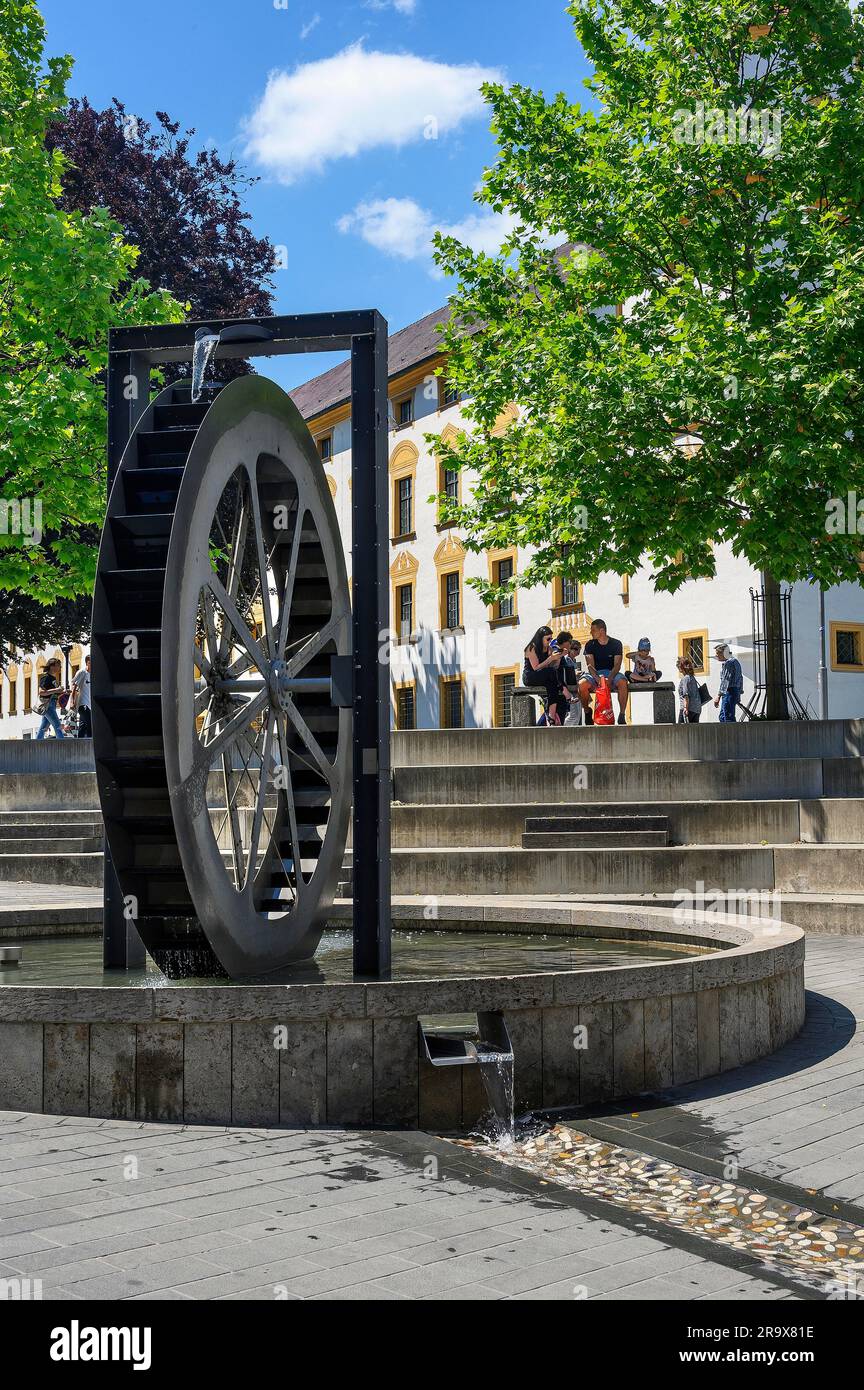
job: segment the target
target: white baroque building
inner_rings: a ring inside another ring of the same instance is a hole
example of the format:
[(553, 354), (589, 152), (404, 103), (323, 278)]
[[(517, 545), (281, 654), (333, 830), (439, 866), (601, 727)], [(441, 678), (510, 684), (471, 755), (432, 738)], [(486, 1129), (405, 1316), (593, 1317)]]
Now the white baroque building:
[[(743, 665), (746, 701), (754, 690), (751, 590), (760, 588), (760, 574), (726, 545), (718, 546), (714, 579), (689, 581), (675, 594), (655, 592), (647, 566), (631, 578), (608, 574), (592, 585), (562, 581), (518, 593), (499, 609), (488, 608), (465, 582), (471, 577), (505, 577), (524, 569), (528, 556), (514, 548), (480, 555), (465, 551), (457, 527), (441, 525), (433, 496), (447, 489), (471, 488), (468, 471), (445, 478), (424, 436), (470, 427), (470, 409), (447, 392), (439, 370), (446, 364), (437, 327), (450, 312), (444, 307), (391, 335), (389, 342), (391, 577), (391, 670), (394, 726), (410, 728), (501, 726), (509, 720), (509, 692), (520, 679), (524, 648), (537, 628), (545, 624), (587, 641), (591, 619), (601, 616), (628, 652), (646, 635), (663, 675), (675, 679), (675, 659), (685, 651), (696, 659), (698, 677), (716, 694), (720, 678), (712, 647), (720, 639), (728, 641)], [(346, 362), (306, 383), (291, 393), (317, 442), (335, 502), (350, 576), (350, 367)], [(864, 716), (864, 589), (846, 582), (825, 593), (826, 658), (829, 717)], [(793, 585), (791, 604), (794, 689), (810, 716), (818, 718), (819, 590), (805, 583)], [(652, 722), (651, 701), (643, 696), (630, 700), (629, 715), (633, 722)], [(703, 710), (703, 721), (718, 719), (713, 703)]]

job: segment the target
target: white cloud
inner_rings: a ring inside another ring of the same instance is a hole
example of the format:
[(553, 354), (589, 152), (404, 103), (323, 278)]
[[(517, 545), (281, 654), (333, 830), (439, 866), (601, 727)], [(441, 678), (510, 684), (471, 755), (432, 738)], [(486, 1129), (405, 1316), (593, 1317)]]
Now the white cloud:
[(328, 161), (351, 156), (380, 146), (399, 147), (434, 133), (443, 135), (485, 110), (479, 89), (482, 82), (503, 80), (499, 71), (475, 65), (447, 65), (413, 55), (367, 51), (358, 43), (329, 58), (299, 65), (291, 72), (272, 72), (258, 106), (245, 124), (246, 152), (284, 183), (292, 183), (305, 174), (321, 170)]
[(416, 9), (416, 0), (366, 0), (366, 4), (368, 8), (379, 10), (391, 8), (402, 14), (410, 15), (414, 13)]
[(412, 199), (391, 197), (361, 203), (352, 211), (339, 219), (337, 226), (342, 233), (355, 233), (372, 246), (386, 254), (403, 260), (426, 262), (429, 272), (438, 279), (441, 274), (432, 259), (432, 237), (436, 231), (453, 236), (476, 251), (495, 254), (518, 222), (514, 215), (490, 212), (471, 213), (459, 222), (449, 224), (435, 220), (433, 214)]
[(301, 41), (309, 37), (309, 36), (321, 21), (321, 17), (320, 13), (316, 13), (310, 21), (303, 25), (300, 32), (300, 37)]

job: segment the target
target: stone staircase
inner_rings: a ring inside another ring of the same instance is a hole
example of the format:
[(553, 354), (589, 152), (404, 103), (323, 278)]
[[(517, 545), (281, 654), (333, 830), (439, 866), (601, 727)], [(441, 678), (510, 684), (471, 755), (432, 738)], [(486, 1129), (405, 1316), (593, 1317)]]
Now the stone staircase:
[(0, 881), (35, 882), (97, 887), (102, 881), (103, 824), (98, 810), (63, 807), (55, 810), (26, 810), (0, 811)]
[(396, 896), (471, 894), (562, 894), (601, 901), (675, 903), (680, 893), (712, 890), (778, 894), (783, 917), (812, 931), (864, 932), (864, 721), (811, 723), (551, 729), (420, 731), (394, 734), (393, 891)]

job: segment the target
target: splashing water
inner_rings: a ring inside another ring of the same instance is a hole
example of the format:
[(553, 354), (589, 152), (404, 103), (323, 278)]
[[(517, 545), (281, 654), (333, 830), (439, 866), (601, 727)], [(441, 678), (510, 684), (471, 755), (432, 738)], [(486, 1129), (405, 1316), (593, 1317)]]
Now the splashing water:
[(490, 1107), (492, 1131), (489, 1138), (501, 1148), (509, 1147), (515, 1140), (514, 1091), (514, 1058), (512, 1052), (506, 1052), (480, 1040), (474, 1046), (480, 1075)]
[(211, 358), (219, 341), (219, 334), (209, 333), (205, 330), (199, 330), (196, 334), (193, 351), (193, 367), (191, 397), (192, 403), (197, 402), (201, 395), (205, 373)]

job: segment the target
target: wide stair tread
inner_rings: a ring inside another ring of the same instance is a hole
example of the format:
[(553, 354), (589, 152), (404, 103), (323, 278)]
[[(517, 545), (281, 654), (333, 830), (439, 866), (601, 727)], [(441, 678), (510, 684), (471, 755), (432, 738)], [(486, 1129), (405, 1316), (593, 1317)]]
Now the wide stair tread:
[(525, 824), (526, 832), (558, 833), (590, 831), (668, 831), (668, 817), (661, 815), (616, 814), (616, 813), (599, 815), (527, 818)]
[(668, 839), (666, 831), (639, 830), (594, 830), (590, 831), (555, 833), (525, 833), (522, 837), (522, 848), (527, 849), (588, 849), (592, 848), (603, 849), (666, 848)]

